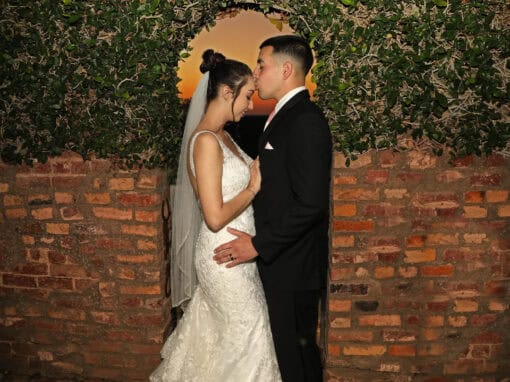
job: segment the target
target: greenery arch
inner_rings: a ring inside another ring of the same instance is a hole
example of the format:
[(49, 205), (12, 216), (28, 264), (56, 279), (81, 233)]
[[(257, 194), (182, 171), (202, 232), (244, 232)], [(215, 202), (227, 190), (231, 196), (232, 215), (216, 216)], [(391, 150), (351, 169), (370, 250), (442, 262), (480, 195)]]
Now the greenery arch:
[(291, 27), (310, 41), (317, 55), (317, 64), (313, 73), (318, 86), (315, 94), (330, 123), (337, 148), (351, 158), (370, 148), (398, 148), (403, 136), (427, 144), (439, 155), (446, 149), (455, 155), (482, 154), (497, 150), (507, 154), (510, 130), (510, 5), (504, 0), (415, 0), (400, 2), (389, 0), (287, 0), (280, 1), (138, 0), (35, 0), (29, 3), (22, 0), (0, 0), (2, 11), (0, 27), (0, 100), (0, 151), (3, 160), (9, 162), (43, 161), (65, 149), (75, 151), (87, 157), (92, 155), (147, 165), (176, 168), (183, 115), (176, 87), (178, 62), (185, 55), (189, 41), (205, 26), (210, 27), (219, 13), (238, 7), (251, 7), (265, 13), (276, 10), (286, 17)]

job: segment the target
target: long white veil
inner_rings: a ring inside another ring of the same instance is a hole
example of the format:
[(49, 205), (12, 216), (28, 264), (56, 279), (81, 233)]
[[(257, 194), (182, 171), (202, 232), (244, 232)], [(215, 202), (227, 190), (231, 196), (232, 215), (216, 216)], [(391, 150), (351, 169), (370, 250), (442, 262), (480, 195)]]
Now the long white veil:
[(206, 72), (200, 80), (191, 99), (186, 120), (181, 147), (177, 177), (171, 202), (172, 222), (171, 263), (171, 292), (172, 306), (177, 307), (190, 298), (197, 284), (197, 278), (194, 263), (194, 248), (201, 219), (201, 216), (198, 203), (191, 185), (187, 169), (187, 161), (189, 141), (191, 136), (204, 114), (207, 101), (207, 90), (210, 72)]

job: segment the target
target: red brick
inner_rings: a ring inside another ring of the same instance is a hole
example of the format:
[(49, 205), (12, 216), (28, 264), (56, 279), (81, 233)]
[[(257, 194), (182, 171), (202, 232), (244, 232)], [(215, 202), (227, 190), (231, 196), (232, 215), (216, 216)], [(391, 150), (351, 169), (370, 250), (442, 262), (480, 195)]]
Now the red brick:
[(504, 341), (502, 333), (497, 332), (493, 331), (485, 331), (480, 333), (476, 334), (476, 336), (471, 339), (471, 343), (474, 344), (502, 344)]
[(365, 189), (359, 188), (353, 189), (337, 188), (335, 187), (333, 191), (333, 196), (334, 200), (342, 200), (346, 201), (347, 200), (357, 201), (368, 200), (379, 200), (379, 189)]
[(490, 154), (492, 155), (487, 156), (483, 162), (484, 165), (488, 167), (502, 167), (507, 166), (507, 159), (502, 154), (496, 153)]
[(8, 207), (19, 206), (24, 204), (24, 200), (21, 196), (10, 194), (6, 194), (5, 196), (4, 194), (3, 203), (5, 207)]
[(510, 217), (510, 205), (505, 205), (503, 206), (499, 206), (498, 209), (498, 216), (501, 217)]
[(47, 275), (48, 273), (48, 265), (43, 263), (24, 263), (26, 264), (21, 264), (16, 266), (14, 269), (14, 273), (17, 273), (27, 275)]
[(339, 268), (335, 267), (330, 270), (330, 277), (332, 281), (334, 281), (351, 278), (355, 271), (351, 268)]
[(407, 189), (403, 189), (399, 188), (401, 189), (386, 189), (385, 188), (384, 193), (387, 199), (402, 199), (406, 197), (409, 197), (409, 192)]
[(51, 264), (50, 269), (50, 275), (56, 277), (80, 278), (90, 277), (90, 274), (85, 269), (78, 265), (68, 264)]
[(131, 193), (126, 193), (118, 194), (117, 199), (122, 206), (145, 207), (149, 207), (159, 205), (160, 201), (160, 196), (157, 194), (144, 194), (133, 192), (129, 192)]
[(145, 339), (145, 335), (141, 331), (137, 330), (121, 329), (110, 329), (106, 334), (106, 338), (115, 341), (130, 342), (137, 341), (141, 341)]
[(365, 315), (359, 317), (359, 325), (364, 326), (401, 326), (401, 319), (400, 315), (395, 314), (391, 315), (381, 315)]
[(464, 206), (464, 212), (463, 216), (467, 218), (483, 218), (487, 217), (487, 209), (483, 207), (479, 206)]
[(113, 190), (122, 191), (126, 191), (133, 190), (134, 188), (134, 179), (132, 178), (114, 178), (109, 180), (109, 189)]
[(509, 192), (508, 190), (487, 190), (486, 193), (486, 198), (487, 202), (492, 203), (496, 203), (505, 202), (508, 200)]
[(354, 204), (335, 204), (334, 207), (334, 216), (339, 217), (351, 217), (356, 215), (356, 205)]
[(124, 238), (115, 238), (103, 236), (96, 239), (96, 244), (97, 248), (120, 250), (118, 249), (127, 250), (133, 249), (133, 245), (131, 241), (127, 240)]
[(458, 238), (458, 234), (433, 233), (426, 235), (426, 245), (457, 245), (459, 241)]
[(73, 189), (81, 187), (85, 183), (86, 179), (86, 175), (75, 174), (70, 175), (54, 175), (52, 178), (52, 184), (55, 188), (60, 189)]
[(51, 186), (51, 177), (49, 176), (40, 175), (22, 174), (17, 173), (16, 176), (16, 186), (23, 189), (31, 188), (36, 187), (42, 187), (47, 188)]
[(153, 255), (149, 254), (139, 254), (135, 255), (117, 255), (117, 257), (116, 257), (119, 262), (123, 262), (135, 264), (142, 264), (154, 262), (157, 258)]
[(65, 235), (69, 234), (69, 224), (65, 223), (46, 223), (46, 232), (50, 234)]
[(415, 345), (390, 345), (388, 348), (388, 353), (389, 355), (402, 357), (415, 356), (416, 354), (416, 349)]
[(454, 266), (450, 264), (445, 264), (447, 265), (434, 265), (422, 266), (421, 269), (421, 274), (424, 276), (441, 277), (445, 276), (447, 277), (452, 275), (454, 271)]
[(394, 276), (395, 270), (393, 267), (376, 267), (374, 271), (374, 274), (375, 278), (379, 279), (390, 278)]
[(12, 209), (7, 209), (5, 210), (5, 214), (8, 219), (22, 219), (26, 217), (27, 216), (27, 212), (25, 208), (10, 208)]
[(329, 341), (333, 341), (333, 342), (337, 341), (345, 343), (346, 342), (372, 342), (374, 338), (374, 333), (370, 331), (350, 330), (346, 331), (342, 330), (333, 330), (333, 329), (328, 332), (328, 337)]
[(38, 286), (41, 288), (57, 290), (73, 290), (73, 283), (71, 278), (57, 277), (38, 277)]
[(34, 245), (35, 243), (35, 238), (33, 236), (23, 235), (22, 234), (22, 238), (23, 244), (28, 245)]
[(470, 324), (474, 326), (487, 326), (493, 323), (497, 320), (498, 316), (497, 314), (485, 314), (483, 315), (475, 315), (471, 316), (470, 320)]
[(405, 257), (404, 262), (408, 263), (431, 262), (436, 260), (436, 250), (431, 248), (427, 248), (423, 250), (409, 250), (405, 251)]
[(156, 211), (143, 211), (135, 210), (135, 220), (140, 222), (153, 223), (157, 222), (160, 215), (160, 213)]
[(90, 193), (84, 193), (85, 198), (87, 202), (87, 203), (92, 204), (106, 205), (110, 203), (111, 202), (111, 198), (109, 193), (92, 193), (88, 192)]
[(365, 175), (365, 182), (373, 184), (378, 183), (386, 183), (388, 179), (390, 173), (386, 170), (367, 170), (366, 174)]
[(507, 295), (508, 289), (508, 283), (503, 280), (502, 281), (490, 280), (485, 285), (485, 291), (488, 296), (498, 296), (502, 297)]
[(48, 317), (57, 319), (61, 319), (75, 321), (85, 321), (86, 317), (86, 312), (82, 310), (76, 309), (72, 309), (60, 307), (59, 308), (58, 310), (49, 310), (48, 313)]
[(411, 235), (413, 236), (408, 236), (406, 240), (406, 245), (409, 247), (423, 247), (425, 242), (426, 236), (427, 235)]
[(64, 208), (60, 208), (60, 213), (63, 220), (83, 220), (84, 218), (82, 214), (77, 207), (62, 207)]
[(353, 231), (357, 232), (364, 231), (374, 231), (374, 222), (370, 220), (367, 221), (334, 221), (333, 226), (335, 231)]
[(417, 337), (415, 333), (411, 331), (405, 330), (397, 330), (390, 329), (386, 330), (383, 330), (381, 333), (383, 341), (388, 342), (412, 342), (416, 341)]
[(328, 348), (328, 354), (329, 356), (338, 357), (340, 356), (341, 350), (340, 346), (333, 344), (329, 343), (327, 344)]
[(333, 312), (347, 312), (351, 311), (352, 305), (352, 301), (348, 300), (329, 299), (329, 310)]
[(148, 240), (137, 240), (137, 248), (141, 250), (153, 250), (157, 249), (157, 246), (155, 242)]
[(357, 178), (354, 176), (341, 175), (337, 175), (333, 177), (333, 184), (336, 185), (352, 185), (357, 184)]
[(92, 311), (90, 313), (94, 321), (101, 324), (116, 325), (120, 324), (120, 320), (118, 316), (115, 312), (104, 312)]
[(472, 186), (497, 186), (501, 185), (502, 176), (499, 174), (488, 173), (484, 173), (482, 174), (476, 174), (472, 176), (471, 177), (470, 181)]
[(408, 152), (409, 167), (412, 169), (421, 169), (419, 170), (435, 167), (437, 162), (437, 158), (435, 155), (425, 152), (413, 151)]
[(412, 267), (399, 267), (399, 273), (402, 277), (407, 278), (409, 278), (416, 277), (418, 273), (418, 268), (416, 267), (410, 266)]
[(156, 314), (152, 315), (148, 314), (134, 314), (136, 315), (125, 316), (124, 319), (127, 325), (147, 327), (145, 326), (151, 326), (160, 327), (163, 323), (163, 319), (161, 314)]
[(395, 152), (388, 150), (383, 150), (378, 153), (379, 162), (382, 168), (389, 168), (394, 167), (400, 162), (402, 158), (402, 154), (397, 152)]
[(398, 172), (396, 176), (402, 183), (409, 184), (418, 184), (422, 182), (423, 180), (423, 174), (418, 172)]
[(447, 348), (446, 344), (440, 343), (430, 343), (428, 344), (420, 345), (418, 349), (418, 355), (421, 356), (440, 356), (444, 354), (448, 351), (448, 346)]
[(467, 322), (467, 317), (465, 316), (449, 316), (448, 319), (448, 324), (453, 327), (462, 327), (466, 326)]
[(159, 285), (137, 285), (130, 284), (130, 285), (119, 286), (119, 292), (122, 294), (146, 295), (158, 295), (161, 293), (161, 289)]
[(484, 199), (485, 193), (484, 191), (469, 191), (464, 194), (464, 199), (466, 203), (483, 203)]
[(380, 356), (386, 353), (386, 346), (380, 345), (345, 345), (343, 349), (343, 354), (349, 356)]
[(334, 235), (332, 241), (332, 246), (335, 248), (344, 247), (353, 247), (355, 242), (355, 237), (351, 235), (347, 236), (341, 235)]
[(117, 276), (119, 279), (130, 280), (135, 280), (136, 278), (136, 274), (134, 270), (129, 268), (119, 267), (117, 270)]
[(101, 218), (115, 220), (131, 220), (133, 217), (133, 211), (130, 209), (123, 209), (108, 207), (93, 207), (93, 212), (96, 217)]
[(475, 162), (475, 157), (472, 155), (464, 157), (460, 158), (457, 158), (452, 161), (452, 165), (455, 167), (468, 167), (472, 166)]
[(74, 202), (75, 200), (73, 195), (69, 193), (61, 192), (55, 192), (55, 202), (58, 204), (69, 204)]
[(138, 178), (136, 182), (136, 186), (139, 188), (146, 189), (154, 189), (158, 186), (159, 180), (158, 176), (156, 175), (152, 175), (146, 174), (148, 175), (143, 175), (141, 174)]
[(448, 193), (446, 192), (442, 193), (438, 193), (424, 192), (422, 193), (417, 193), (413, 199), (412, 204), (418, 207), (437, 208), (452, 208), (460, 206), (458, 200), (456, 193)]
[(53, 208), (51, 207), (48, 207), (44, 208), (32, 209), (31, 212), (32, 217), (37, 220), (43, 220), (52, 219), (53, 217)]
[(38, 285), (36, 285), (36, 281), (34, 277), (18, 275), (7, 274), (3, 274), (2, 279), (3, 285), (7, 286), (22, 287), (34, 288)]
[(454, 311), (457, 312), (474, 312), (478, 310), (478, 305), (479, 307), (478, 301), (466, 299), (456, 299), (455, 302)]
[(155, 237), (156, 236), (158, 232), (156, 228), (151, 226), (145, 225), (122, 225), (121, 227), (121, 231), (123, 234), (136, 235), (151, 237)]
[(436, 180), (441, 183), (450, 183), (458, 181), (464, 179), (465, 177), (463, 173), (459, 171), (455, 170), (446, 170), (436, 175)]

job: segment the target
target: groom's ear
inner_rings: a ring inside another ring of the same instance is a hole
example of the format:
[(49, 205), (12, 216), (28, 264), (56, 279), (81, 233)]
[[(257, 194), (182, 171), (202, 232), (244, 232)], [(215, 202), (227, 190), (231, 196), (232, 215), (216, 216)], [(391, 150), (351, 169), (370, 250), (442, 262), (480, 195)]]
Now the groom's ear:
[(292, 74), (294, 70), (293, 63), (290, 61), (285, 61), (282, 66), (282, 74), (284, 79), (285, 79), (289, 78)]

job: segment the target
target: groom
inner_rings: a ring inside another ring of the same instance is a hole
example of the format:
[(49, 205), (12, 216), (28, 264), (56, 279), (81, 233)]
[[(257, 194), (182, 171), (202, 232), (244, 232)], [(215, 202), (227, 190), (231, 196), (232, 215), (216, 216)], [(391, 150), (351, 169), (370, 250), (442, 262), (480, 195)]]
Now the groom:
[(312, 51), (306, 41), (294, 34), (269, 38), (261, 44), (256, 68), (254, 74), (260, 98), (278, 100), (274, 112), (269, 118), (259, 144), (259, 154), (262, 177), (262, 186), (253, 203), (255, 215), (256, 235), (252, 236), (240, 231), (228, 228), (238, 238), (215, 249), (214, 259), (219, 263), (226, 263), (229, 268), (256, 258), (261, 279), (264, 287), (277, 358), (284, 382), (322, 381), (322, 370), (320, 352), (316, 342), (319, 300), (327, 279), (330, 171), (332, 150), (331, 137), (327, 122), (318, 108), (310, 101), (308, 92), (305, 87), (305, 77), (313, 63)]

